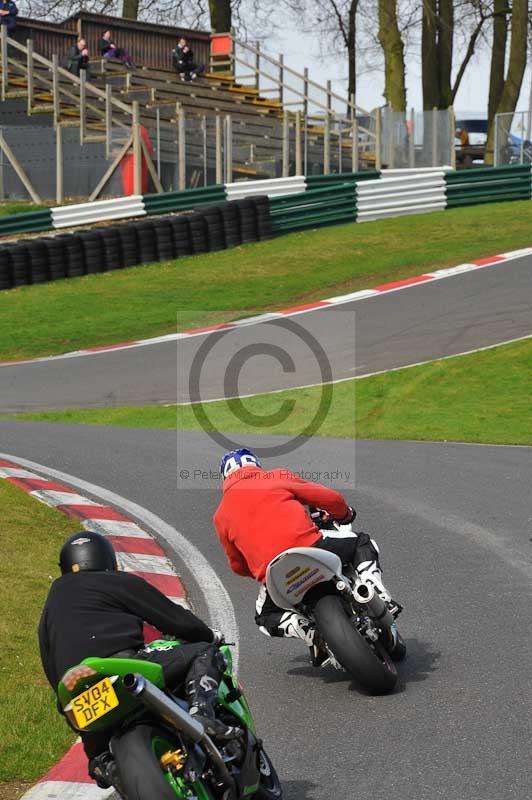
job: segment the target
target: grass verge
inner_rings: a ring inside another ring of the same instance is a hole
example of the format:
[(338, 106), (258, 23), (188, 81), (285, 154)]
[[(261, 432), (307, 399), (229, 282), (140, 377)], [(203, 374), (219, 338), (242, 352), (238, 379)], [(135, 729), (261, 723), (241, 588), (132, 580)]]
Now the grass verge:
[(17, 787), (23, 782), (36, 780), (64, 753), (75, 737), (57, 713), (52, 691), (43, 673), (39, 655), (37, 629), (42, 607), (53, 578), (58, 576), (57, 562), (60, 545), (79, 525), (31, 498), (4, 480), (0, 480), (0, 503), (2, 523), (0, 529), (0, 546), (2, 554), (0, 565), (0, 607), (4, 610), (0, 619), (0, 717), (2, 721), (2, 735), (0, 739), (0, 797), (16, 797)]
[(531, 244), (531, 201), (517, 201), (510, 204), (494, 204), (361, 224), (352, 224), (294, 234), (253, 245), (151, 265), (0, 292), (0, 359), (29, 358), (167, 333), (220, 322), (372, 286)]
[[(330, 408), (316, 435), (329, 437), (459, 441), (484, 443), (532, 445), (532, 340), (530, 339), (469, 355), (434, 361), (429, 364), (357, 380), (351, 380), (328, 387), (315, 387), (252, 397), (241, 402), (247, 413), (256, 415), (256, 422), (251, 425), (243, 421), (239, 401), (223, 401), (204, 404), (203, 409), (209, 421), (205, 428), (243, 433), (299, 435), (330, 392)], [(16, 418), (52, 422), (113, 425), (131, 427), (197, 429), (201, 426), (191, 406), (146, 406), (62, 411), (12, 415)], [(270, 427), (264, 420), (278, 412), (284, 402), (294, 406), (285, 419)]]
[(0, 202), (0, 216), (5, 216), (32, 211), (37, 211), (47, 207), (45, 205), (41, 205), (26, 201), (13, 200), (11, 201)]

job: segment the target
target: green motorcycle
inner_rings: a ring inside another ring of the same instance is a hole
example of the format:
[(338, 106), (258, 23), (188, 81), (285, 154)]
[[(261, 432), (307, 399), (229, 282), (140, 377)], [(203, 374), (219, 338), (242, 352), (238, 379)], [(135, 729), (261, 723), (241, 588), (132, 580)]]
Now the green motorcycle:
[[(110, 737), (110, 750), (117, 764), (121, 797), (125, 800), (237, 800), (244, 797), (259, 800), (282, 800), (282, 788), (275, 769), (256, 734), (254, 721), (247, 701), (232, 673), (232, 660), (230, 648), (224, 644), (221, 648), (226, 660), (227, 667), (219, 686), (219, 717), (222, 722), (240, 728), (242, 732), (239, 737), (216, 745), (207, 734), (201, 723), (189, 715), (187, 703), (165, 689), (162, 667), (158, 663), (131, 658), (88, 658), (66, 672), (58, 687), (59, 701), (71, 726), (81, 733), (107, 733)], [(182, 642), (165, 640), (149, 643), (147, 650), (180, 646)]]

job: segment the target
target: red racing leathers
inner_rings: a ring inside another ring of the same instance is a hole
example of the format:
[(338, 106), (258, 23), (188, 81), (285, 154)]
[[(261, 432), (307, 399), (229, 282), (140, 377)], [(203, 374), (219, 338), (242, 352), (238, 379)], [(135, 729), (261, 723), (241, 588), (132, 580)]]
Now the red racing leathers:
[(255, 467), (243, 467), (227, 477), (223, 485), (223, 496), (214, 516), (214, 526), (233, 571), (241, 576), (254, 578), (264, 583), (267, 567), (271, 560), (284, 550), (293, 547), (312, 547), (321, 537), (319, 532), (303, 506), (311, 506), (325, 509), (338, 521), (345, 519), (350, 510), (341, 494), (320, 484), (303, 480), (286, 469), (263, 470)]

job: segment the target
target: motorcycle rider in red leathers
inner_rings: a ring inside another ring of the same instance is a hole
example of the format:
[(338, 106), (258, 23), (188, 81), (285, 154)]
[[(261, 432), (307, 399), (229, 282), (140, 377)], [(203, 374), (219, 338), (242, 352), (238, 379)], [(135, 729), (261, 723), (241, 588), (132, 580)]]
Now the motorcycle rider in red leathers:
[[(367, 533), (348, 530), (320, 530), (318, 524), (333, 520), (341, 525), (350, 525), (356, 515), (355, 510), (347, 504), (341, 493), (314, 482), (305, 481), (287, 469), (264, 470), (256, 456), (248, 449), (242, 448), (225, 454), (219, 466), (223, 481), (223, 497), (214, 515), (214, 525), (219, 539), (226, 553), (232, 570), (243, 577), (250, 577), (262, 583), (256, 605), (255, 621), (263, 633), (270, 636), (300, 638), (311, 648), (314, 634), (306, 619), (294, 612), (285, 611), (274, 604), (265, 587), (266, 571), (270, 561), (286, 549), (294, 547), (317, 547), (337, 554), (344, 564), (353, 564), (362, 580), (372, 583), (379, 594), (388, 602), (392, 599), (382, 583), (378, 546)], [(313, 509), (310, 516), (305, 506)]]

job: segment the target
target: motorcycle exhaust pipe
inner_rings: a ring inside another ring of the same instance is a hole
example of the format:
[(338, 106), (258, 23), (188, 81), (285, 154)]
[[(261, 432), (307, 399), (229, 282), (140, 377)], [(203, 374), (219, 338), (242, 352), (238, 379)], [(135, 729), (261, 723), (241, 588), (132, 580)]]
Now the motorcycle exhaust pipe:
[(393, 624), (394, 619), (384, 600), (377, 594), (372, 586), (362, 582), (358, 582), (353, 589), (353, 594), (356, 602), (361, 605), (366, 607), (369, 616), (374, 620), (376, 624), (382, 627), (389, 627)]
[(127, 691), (139, 700), (152, 712), (186, 735), (195, 742), (200, 741), (214, 765), (222, 786), (232, 792), (231, 797), (237, 798), (237, 790), (233, 779), (228, 771), (222, 756), (212, 740), (206, 733), (202, 724), (196, 720), (156, 686), (139, 673), (130, 673), (123, 677), (123, 684)]
[(202, 724), (194, 719), (188, 713), (175, 703), (162, 691), (156, 686), (141, 675), (130, 673), (123, 678), (123, 685), (129, 693), (140, 700), (143, 704), (157, 715), (184, 733), (195, 742), (200, 741), (206, 735)]

